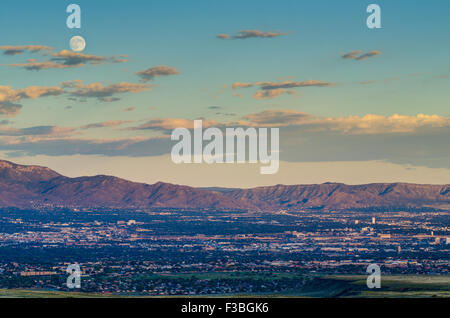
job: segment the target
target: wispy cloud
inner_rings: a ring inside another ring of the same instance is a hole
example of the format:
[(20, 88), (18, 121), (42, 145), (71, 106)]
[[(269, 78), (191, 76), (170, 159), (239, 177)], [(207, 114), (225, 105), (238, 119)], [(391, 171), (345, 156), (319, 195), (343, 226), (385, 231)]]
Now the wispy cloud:
[(128, 107), (123, 110), (126, 112), (132, 112), (136, 110), (136, 107), (132, 106)]
[(6, 125), (10, 122), (5, 122), (5, 125), (0, 125), (0, 136), (19, 137), (26, 137), (29, 141), (33, 140), (36, 141), (47, 140), (64, 137), (70, 139), (76, 135), (80, 135), (83, 130), (107, 128), (116, 128), (126, 124), (133, 123), (135, 120), (111, 120), (107, 121), (99, 122), (76, 127), (63, 127), (52, 125), (45, 125), (22, 128), (17, 128)]
[(90, 124), (86, 125), (81, 127), (81, 129), (88, 129), (107, 128), (112, 128), (122, 126), (122, 125), (134, 122), (135, 121), (127, 120), (109, 120), (111, 121), (107, 121)]
[(180, 74), (178, 70), (176, 68), (162, 65), (154, 67), (135, 73), (135, 74), (139, 76), (143, 82), (146, 82), (151, 81), (160, 76), (167, 76), (176, 75)]
[(295, 94), (294, 88), (309, 87), (330, 87), (334, 85), (334, 83), (320, 81), (316, 80), (300, 81), (290, 81), (274, 82), (267, 81), (265, 82), (245, 83), (241, 82), (237, 82), (233, 83), (231, 87), (234, 89), (248, 88), (255, 87), (259, 87), (259, 91), (258, 91), (252, 96), (256, 99), (269, 99), (273, 98), (278, 97), (284, 94)]
[(10, 67), (16, 67), (23, 68), (30, 71), (38, 71), (48, 69), (61, 69), (81, 67), (87, 64), (96, 65), (103, 63), (123, 63), (128, 61), (125, 55), (116, 56), (110, 57), (91, 55), (80, 53), (73, 52), (66, 50), (62, 50), (62, 51), (52, 54), (52, 59), (45, 61), (39, 61), (35, 59), (30, 59), (23, 63), (19, 63), (9, 64)]
[(52, 60), (60, 64), (67, 65), (81, 65), (87, 63), (98, 64), (104, 62), (108, 59), (107, 57), (99, 56), (73, 52), (66, 50), (61, 51), (53, 54)]
[(236, 82), (232, 84), (232, 88), (234, 89), (243, 88), (247, 88), (252, 87), (255, 85), (252, 83), (246, 83)]
[(284, 94), (288, 94), (291, 95), (295, 94), (295, 91), (291, 90), (281, 89), (283, 88), (277, 88), (279, 89), (261, 90), (256, 92), (253, 96), (253, 98), (258, 100), (269, 99), (275, 98), (280, 96)]
[(220, 39), (229, 39), (230, 37), (230, 35), (226, 34), (218, 34), (216, 37)]
[(268, 126), (273, 126), (271, 125), (279, 126), (296, 125), (302, 123), (304, 123), (306, 119), (310, 119), (311, 115), (303, 112), (299, 112), (294, 110), (267, 110), (262, 112), (250, 114), (243, 117), (243, 120), (248, 121), (249, 125)]
[[(258, 127), (297, 127), (302, 126), (306, 131), (313, 132), (323, 132), (325, 131), (352, 135), (367, 134), (385, 134), (412, 133), (419, 129), (430, 128), (450, 128), (450, 118), (434, 115), (418, 114), (414, 116), (401, 115), (397, 114), (389, 116), (370, 114), (362, 116), (332, 117), (315, 116), (307, 113), (294, 110), (268, 110), (244, 116), (237, 120), (220, 122), (213, 120), (203, 119), (204, 127), (230, 127), (235, 126)], [(139, 126), (129, 128), (135, 130), (144, 130), (148, 129), (152, 130), (167, 131), (182, 127), (192, 129), (193, 125), (193, 119), (171, 118), (157, 118)]]
[(54, 126), (34, 126), (32, 127), (22, 128), (4, 127), (0, 127), (0, 136), (14, 136), (18, 137), (31, 136), (45, 136), (60, 137), (67, 136), (71, 134), (76, 130), (75, 128)]
[(215, 37), (225, 40), (230, 39), (239, 39), (260, 38), (273, 38), (285, 35), (287, 35), (287, 33), (277, 32), (265, 32), (257, 30), (243, 30), (238, 32), (238, 34), (232, 36), (227, 34), (219, 34)]
[(3, 54), (12, 56), (21, 54), (25, 52), (35, 53), (42, 52), (47, 52), (53, 50), (51, 47), (42, 45), (25, 45), (21, 46), (0, 46), (0, 51), (3, 51)]
[[(174, 129), (178, 128), (182, 128), (192, 129), (194, 128), (194, 124), (193, 120), (178, 118), (156, 118), (151, 120), (144, 124), (140, 125), (136, 127), (131, 127), (130, 130), (151, 130), (168, 132)], [(209, 120), (203, 119), (203, 127), (208, 127), (222, 125), (214, 120)]]
[(50, 61), (39, 61), (35, 59), (30, 59), (25, 62), (26, 63), (21, 63), (9, 64), (10, 67), (13, 67), (22, 68), (29, 71), (38, 71), (48, 69), (63, 69), (77, 67), (81, 65), (68, 65), (57, 63)]
[(130, 93), (138, 93), (147, 91), (151, 90), (152, 86), (147, 84), (139, 84), (124, 82), (109, 85), (105, 85), (101, 83), (97, 82), (98, 83), (84, 84), (78, 80), (79, 81), (68, 82), (62, 83), (63, 87), (68, 88), (67, 92), (71, 97), (78, 98), (96, 98), (101, 101), (108, 102), (116, 101), (121, 100), (115, 96), (119, 94)]
[(22, 105), (17, 103), (23, 99), (37, 99), (41, 97), (50, 96), (55, 96), (60, 95), (64, 93), (63, 89), (59, 87), (51, 87), (31, 86), (26, 88), (20, 89), (14, 89), (9, 86), (0, 86), (0, 115), (13, 116), (17, 115), (22, 107)]
[[(400, 115), (385, 116), (369, 114), (362, 116), (328, 117), (314, 115), (294, 110), (269, 109), (265, 111), (249, 114), (232, 121), (218, 121), (204, 119), (204, 127), (217, 127), (223, 129), (229, 127), (280, 127), (280, 150), (283, 155), (281, 160), (294, 162), (343, 161), (357, 161), (380, 160), (398, 163), (407, 163), (432, 167), (449, 167), (450, 149), (441, 145), (447, 144), (450, 130), (450, 118), (433, 115), (420, 114), (412, 116)], [(11, 156), (34, 156), (38, 155), (55, 156), (90, 155), (140, 157), (164, 155), (170, 153), (173, 145), (170, 138), (171, 131), (176, 128), (193, 128), (193, 119), (175, 118), (156, 118), (140, 126), (121, 129), (140, 131), (150, 130), (163, 133), (162, 137), (138, 137), (113, 139), (85, 138), (78, 136), (85, 129), (122, 126), (123, 121), (109, 121), (72, 128), (68, 127), (43, 126), (17, 129), (0, 126), (0, 150)]]
[(434, 115), (418, 114), (414, 116), (401, 115), (397, 114), (387, 116), (372, 114), (368, 114), (363, 116), (329, 117), (314, 116), (306, 113), (293, 110), (268, 110), (262, 112), (248, 115), (242, 118), (247, 122), (247, 126), (271, 126), (276, 127), (303, 126), (307, 128), (312, 132), (325, 131), (335, 132), (354, 135), (363, 134), (386, 134), (411, 133), (420, 129), (433, 128), (450, 128), (450, 118)]
[(358, 61), (362, 61), (367, 59), (370, 58), (381, 55), (382, 53), (381, 51), (377, 50), (370, 51), (366, 53), (363, 53), (363, 52), (359, 50), (355, 50), (348, 53), (346, 53), (340, 56), (344, 59), (353, 59)]
[(6, 139), (0, 139), (0, 149), (16, 157), (23, 156), (35, 156), (39, 155), (54, 156), (87, 155), (98, 155), (114, 157), (115, 156), (140, 157), (147, 156), (158, 156), (168, 153), (171, 147), (170, 138), (132, 138), (110, 139), (66, 138), (54, 138), (50, 139), (30, 137), (29, 138), (19, 137), (9, 137)]
[(258, 82), (254, 84), (258, 86), (263, 90), (281, 89), (279, 88), (287, 89), (301, 87), (329, 87), (334, 85), (333, 83), (320, 81), (316, 80), (309, 80), (305, 81), (294, 81), (272, 82)]

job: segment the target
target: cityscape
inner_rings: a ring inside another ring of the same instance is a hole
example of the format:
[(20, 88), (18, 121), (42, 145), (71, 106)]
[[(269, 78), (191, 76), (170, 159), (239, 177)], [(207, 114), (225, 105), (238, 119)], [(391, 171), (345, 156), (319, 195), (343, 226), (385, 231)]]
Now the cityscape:
[(245, 294), (276, 295), (307, 295), (314, 292), (315, 284), (328, 275), (364, 275), (367, 267), (374, 263), (381, 267), (383, 275), (448, 275), (450, 270), (450, 232), (448, 211), (418, 212), (296, 212), (280, 211), (268, 214), (258, 214), (241, 212), (165, 210), (155, 211), (100, 211), (63, 209), (34, 211), (2, 210), (0, 221), (0, 237), (1, 271), (0, 288), (19, 289), (25, 288), (62, 291), (71, 291), (66, 287), (67, 265), (78, 263), (82, 271), (81, 292), (122, 295), (171, 296)]

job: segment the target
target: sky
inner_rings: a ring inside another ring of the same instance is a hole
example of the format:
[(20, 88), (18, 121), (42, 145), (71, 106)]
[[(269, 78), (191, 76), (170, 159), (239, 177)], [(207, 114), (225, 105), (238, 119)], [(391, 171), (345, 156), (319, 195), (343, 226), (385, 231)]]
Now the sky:
[[(379, 182), (400, 182), (448, 184), (450, 179), (450, 62), (449, 19), (450, 3), (439, 0), (423, 1), (341, 1), (257, 0), (79, 1), (19, 1), (6, 2), (0, 12), (0, 27), (3, 31), (0, 40), (0, 158), (18, 163), (44, 165), (72, 177), (86, 175), (107, 174), (146, 183), (162, 181), (197, 186), (250, 187), (277, 184), (297, 184), (331, 182), (355, 184)], [(175, 165), (169, 156), (173, 145), (170, 136), (172, 129), (190, 126), (195, 119), (202, 119), (209, 127), (280, 127), (280, 172), (274, 175), (260, 176), (258, 165), (246, 164), (242, 165)], [(368, 29), (366, 7), (373, 2), (381, 7), (382, 29)], [(81, 6), (81, 29), (68, 29), (66, 8), (71, 2)], [(75, 35), (83, 36), (88, 44), (82, 53), (71, 52), (69, 41)]]

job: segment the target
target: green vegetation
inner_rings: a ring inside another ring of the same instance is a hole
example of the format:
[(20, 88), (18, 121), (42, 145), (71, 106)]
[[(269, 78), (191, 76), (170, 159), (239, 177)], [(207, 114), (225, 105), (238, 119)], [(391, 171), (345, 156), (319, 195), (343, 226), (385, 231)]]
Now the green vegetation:
[(14, 289), (9, 290), (0, 290), (0, 298), (89, 298), (110, 297), (113, 295), (105, 295), (84, 293), (72, 292), (47, 291), (41, 290), (32, 290)]
[(327, 276), (319, 278), (318, 280), (322, 286), (316, 286), (318, 290), (328, 291), (329, 296), (334, 297), (392, 297), (396, 298), (419, 297), (450, 297), (450, 276), (430, 276), (408, 275), (396, 275), (394, 276), (382, 276), (381, 289), (373, 289), (371, 290), (366, 287), (366, 276)]
[[(450, 276), (422, 276), (414, 275), (382, 276), (382, 289), (370, 290), (366, 287), (366, 276), (333, 276), (307, 275), (296, 273), (275, 273), (223, 272), (221, 273), (189, 273), (148, 275), (142, 276), (135, 276), (134, 279), (141, 279), (145, 281), (150, 279), (171, 280), (201, 280), (214, 281), (226, 279), (247, 280), (275, 281), (281, 279), (300, 280), (304, 282), (303, 287), (281, 293), (273, 294), (266, 293), (247, 295), (232, 295), (246, 297), (250, 296), (271, 297), (359, 297), (365, 298), (382, 297), (396, 298), (423, 297), (450, 297)], [(87, 298), (110, 297), (146, 297), (143, 295), (126, 295), (96, 294), (72, 292), (67, 292), (32, 290), (0, 290), (0, 298)]]

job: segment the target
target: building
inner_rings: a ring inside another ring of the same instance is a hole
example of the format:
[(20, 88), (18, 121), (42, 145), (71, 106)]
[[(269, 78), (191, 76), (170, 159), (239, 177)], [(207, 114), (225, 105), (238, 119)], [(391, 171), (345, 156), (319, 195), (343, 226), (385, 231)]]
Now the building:
[(51, 276), (56, 275), (59, 273), (53, 272), (29, 272), (25, 271), (20, 273), (20, 276), (24, 277), (41, 276)]

